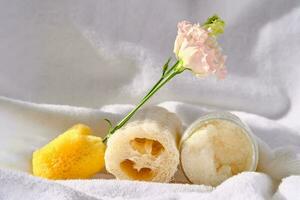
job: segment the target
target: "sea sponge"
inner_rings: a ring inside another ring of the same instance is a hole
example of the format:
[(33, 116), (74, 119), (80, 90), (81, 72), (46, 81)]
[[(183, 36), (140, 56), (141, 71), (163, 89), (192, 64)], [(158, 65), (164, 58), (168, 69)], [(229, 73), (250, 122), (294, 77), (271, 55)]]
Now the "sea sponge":
[(82, 124), (79, 124), (74, 126), (50, 142), (40, 149), (36, 150), (33, 154), (32, 162), (33, 172), (34, 175), (50, 179), (81, 179), (88, 178), (92, 176), (101, 170), (104, 166), (104, 158), (105, 146), (100, 137), (92, 136), (91, 134), (92, 130), (87, 126)]

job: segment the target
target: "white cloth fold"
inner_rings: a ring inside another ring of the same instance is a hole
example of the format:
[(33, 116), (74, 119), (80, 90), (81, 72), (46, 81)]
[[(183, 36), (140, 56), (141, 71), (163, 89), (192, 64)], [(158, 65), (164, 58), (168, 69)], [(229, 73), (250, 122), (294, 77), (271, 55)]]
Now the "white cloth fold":
[(174, 199), (182, 200), (187, 199), (211, 200), (218, 199), (232, 199), (237, 200), (241, 199), (254, 200), (262, 200), (266, 199), (283, 200), (287, 199), (292, 200), (297, 200), (299, 196), (298, 189), (300, 185), (300, 176), (294, 176), (284, 179), (280, 185), (277, 191), (275, 186), (269, 176), (261, 173), (249, 172), (245, 172), (229, 179), (216, 188), (198, 185), (174, 184), (166, 184), (145, 182), (127, 181), (105, 180), (98, 179), (92, 180), (50, 181), (31, 176), (26, 174), (14, 171), (0, 169), (0, 180), (1, 184), (0, 191), (0, 199), (10, 200), (27, 199), (33, 199), (46, 200), (50, 199), (61, 200), (79, 200), (130, 199), (147, 199), (151, 200)]
[(233, 178), (229, 179), (220, 186), (213, 190), (213, 188), (208, 186), (173, 184), (168, 184), (128, 181), (104, 180), (84, 180), (62, 181), (49, 181), (40, 179), (29, 175), (14, 171), (0, 170), (0, 179), (1, 183), (0, 194), (0, 198), (8, 200), (23, 199), (50, 199), (63, 200), (70, 199), (75, 200), (84, 199), (88, 200), (105, 199), (150, 199), (156, 200), (165, 199), (246, 199), (255, 200), (270, 199), (273, 195), (273, 184), (271, 180), (267, 175), (251, 172), (243, 173)]
[[(116, 198), (137, 199), (141, 198), (158, 199), (170, 199), (174, 198), (183, 199), (191, 198), (214, 199), (220, 199), (227, 195), (233, 199), (239, 199), (247, 197), (249, 199), (264, 199), (272, 197), (275, 192), (276, 185), (282, 178), (295, 174), (300, 174), (300, 169), (299, 165), (300, 161), (297, 149), (291, 149), (283, 146), (290, 145), (296, 145), (300, 146), (300, 140), (293, 140), (292, 144), (289, 137), (286, 141), (281, 140), (282, 144), (276, 144), (276, 140), (265, 134), (268, 131), (262, 131), (259, 136), (267, 138), (267, 142), (272, 145), (272, 141), (281, 148), (271, 148), (262, 140), (258, 138), (259, 144), (260, 156), (258, 170), (268, 174), (258, 173), (246, 173), (242, 175), (235, 176), (226, 182), (215, 188), (204, 186), (185, 186), (174, 184), (172, 186), (160, 184), (151, 183), (152, 190), (159, 190), (152, 193), (148, 191), (148, 197), (145, 192), (145, 188), (149, 189), (147, 183), (129, 182), (120, 182), (116, 180), (102, 180), (112, 177), (102, 173), (97, 175), (96, 180), (90, 180), (59, 181), (60, 184), (73, 188), (73, 190), (65, 190), (65, 187), (49, 181), (45, 181), (23, 174), (1, 170), (1, 182), (7, 185), (0, 188), (0, 198), (3, 194), (6, 199), (13, 199), (24, 192), (29, 191), (25, 185), (30, 185), (34, 191), (36, 199), (40, 199), (43, 196), (53, 197), (57, 195), (62, 199), (74, 198), (89, 199), (104, 199)], [(94, 129), (96, 134), (103, 137), (107, 131), (107, 125), (103, 119), (110, 118), (114, 122), (118, 121), (122, 115), (130, 110), (133, 106), (117, 105), (108, 105), (98, 110), (94, 109), (82, 108), (68, 106), (46, 105), (37, 104), (19, 101), (1, 97), (0, 100), (0, 119), (3, 123), (0, 129), (3, 138), (0, 142), (1, 149), (0, 158), (0, 167), (24, 171), (31, 174), (31, 157), (33, 151), (47, 143), (54, 137), (76, 123), (85, 123)], [(159, 105), (179, 114), (185, 125), (189, 124), (196, 119), (209, 111), (189, 105), (176, 102), (166, 102)], [(265, 130), (268, 130), (270, 121), (257, 116), (257, 117), (245, 113), (235, 112), (240, 117), (256, 130), (252, 125), (256, 124), (255, 120), (260, 119), (260, 122), (264, 122)], [(175, 177), (175, 182), (187, 182), (179, 170)], [(18, 187), (8, 187), (18, 180), (16, 177), (21, 176), (24, 183), (20, 182)], [(178, 192), (173, 192), (172, 187), (177, 188), (186, 188), (186, 191)], [(274, 127), (280, 130), (281, 125), (272, 125), (272, 131), (276, 132)], [(15, 193), (10, 197), (8, 196), (16, 190), (19, 194)], [(166, 192), (160, 192), (161, 188), (165, 188)], [(198, 191), (191, 190), (198, 187)], [(135, 187), (134, 191), (129, 189)], [(231, 188), (237, 188), (233, 191)]]

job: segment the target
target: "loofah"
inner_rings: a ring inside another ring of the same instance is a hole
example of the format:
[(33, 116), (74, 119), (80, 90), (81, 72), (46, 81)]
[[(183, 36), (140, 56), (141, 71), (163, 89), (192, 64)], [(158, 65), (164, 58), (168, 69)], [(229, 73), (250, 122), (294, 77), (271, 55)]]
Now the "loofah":
[(105, 155), (106, 168), (108, 172), (112, 173), (117, 179), (124, 179), (150, 181), (161, 182), (170, 182), (176, 171), (179, 161), (178, 140), (181, 133), (182, 126), (180, 121), (174, 113), (170, 113), (165, 109), (158, 107), (150, 107), (142, 110), (122, 128), (117, 131), (109, 138)]

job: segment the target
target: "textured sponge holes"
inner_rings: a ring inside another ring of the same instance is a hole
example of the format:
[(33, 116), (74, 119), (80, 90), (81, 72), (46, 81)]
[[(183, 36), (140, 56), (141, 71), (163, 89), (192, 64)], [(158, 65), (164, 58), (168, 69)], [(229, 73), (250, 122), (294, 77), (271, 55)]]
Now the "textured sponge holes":
[[(136, 138), (130, 141), (130, 145), (134, 151), (137, 151), (141, 156), (146, 154), (156, 159), (165, 149), (161, 143), (155, 140), (153, 140), (145, 138)], [(120, 167), (124, 173), (125, 173), (131, 178), (137, 180), (151, 180), (154, 176), (155, 175), (151, 168), (147, 167), (138, 168), (135, 162), (129, 159), (125, 159), (120, 163)]]
[(120, 166), (123, 172), (124, 172), (131, 178), (135, 180), (150, 180), (153, 178), (154, 174), (151, 168), (143, 167), (145, 168), (137, 169), (135, 167), (135, 162), (131, 160), (127, 159), (120, 163)]
[(155, 157), (157, 157), (165, 150), (161, 143), (155, 140), (153, 140), (145, 138), (135, 138), (135, 139), (130, 141), (130, 144), (133, 149), (137, 151), (141, 154), (150, 154)]

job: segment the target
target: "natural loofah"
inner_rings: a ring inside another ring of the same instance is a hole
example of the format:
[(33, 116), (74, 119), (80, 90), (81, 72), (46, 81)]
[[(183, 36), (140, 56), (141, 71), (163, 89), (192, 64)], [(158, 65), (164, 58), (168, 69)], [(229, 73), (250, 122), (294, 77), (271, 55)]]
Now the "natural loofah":
[(105, 155), (106, 169), (119, 179), (124, 179), (139, 180), (161, 182), (169, 182), (172, 178), (177, 170), (177, 167), (179, 163), (178, 140), (182, 128), (180, 121), (174, 113), (170, 113), (165, 109), (158, 107), (152, 107), (140, 111), (128, 124), (114, 133), (108, 141)]

